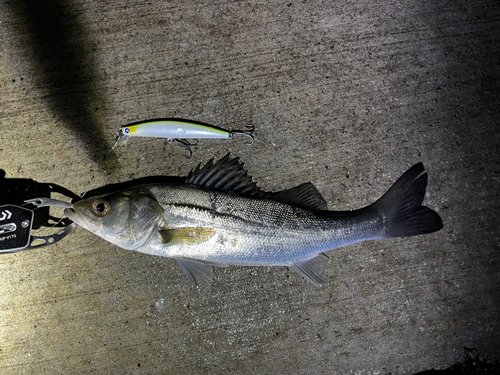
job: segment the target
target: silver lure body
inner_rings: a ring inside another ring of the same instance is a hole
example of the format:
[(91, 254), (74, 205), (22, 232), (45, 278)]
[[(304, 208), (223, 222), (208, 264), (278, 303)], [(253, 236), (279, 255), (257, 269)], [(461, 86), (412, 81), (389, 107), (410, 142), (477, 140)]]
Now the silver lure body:
[(213, 279), (212, 265), (287, 266), (318, 287), (329, 282), (323, 266), (328, 262), (323, 252), (360, 241), (409, 236), (434, 232), (442, 228), (441, 220), (436, 212), (421, 205), (427, 184), (427, 176), (421, 163), (412, 167), (375, 203), (359, 210), (343, 212), (328, 211), (326, 203), (314, 186), (309, 183), (277, 193), (263, 193), (247, 175), (238, 159), (227, 156), (215, 164), (209, 163), (192, 171), (183, 184), (143, 185), (112, 194), (83, 199), (65, 211), (70, 219), (104, 239), (122, 248), (148, 254), (175, 258), (189, 278), (198, 283)]
[[(160, 138), (164, 138), (168, 139), (169, 143), (175, 142), (188, 151), (188, 159), (192, 154), (191, 147), (196, 147), (198, 143), (198, 139), (231, 139), (237, 134), (249, 137), (250, 141), (247, 145), (253, 144), (254, 140), (253, 132), (255, 128), (253, 125), (247, 125), (245, 130), (227, 130), (205, 124), (179, 119), (159, 119), (145, 121), (129, 125), (122, 126), (118, 132), (116, 141), (110, 152), (121, 142), (125, 141), (132, 137)], [(194, 139), (195, 143), (189, 143), (188, 139)]]

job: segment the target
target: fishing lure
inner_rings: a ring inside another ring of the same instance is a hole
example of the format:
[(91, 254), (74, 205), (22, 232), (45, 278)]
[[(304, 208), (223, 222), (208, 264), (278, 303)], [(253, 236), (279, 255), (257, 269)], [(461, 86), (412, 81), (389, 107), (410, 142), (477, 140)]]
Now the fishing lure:
[[(169, 143), (177, 143), (188, 152), (187, 158), (192, 157), (192, 147), (198, 146), (198, 139), (231, 139), (238, 134), (250, 137), (250, 142), (245, 144), (252, 145), (254, 142), (253, 132), (255, 128), (254, 125), (246, 125), (247, 130), (226, 130), (212, 126), (190, 121), (177, 119), (161, 119), (159, 120), (150, 120), (121, 127), (117, 134), (117, 139), (112, 150), (120, 143), (132, 137), (141, 137), (166, 138)], [(188, 142), (191, 138), (195, 142)]]

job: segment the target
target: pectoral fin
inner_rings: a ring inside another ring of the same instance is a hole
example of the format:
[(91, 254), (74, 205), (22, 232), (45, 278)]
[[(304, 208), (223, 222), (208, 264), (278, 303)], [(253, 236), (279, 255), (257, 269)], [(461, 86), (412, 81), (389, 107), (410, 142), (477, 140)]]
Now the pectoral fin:
[(212, 265), (201, 262), (183, 258), (175, 259), (179, 265), (188, 278), (193, 281), (196, 285), (200, 285), (203, 283), (208, 283), (212, 281), (214, 277), (213, 269)]
[(172, 245), (191, 245), (206, 241), (211, 238), (215, 234), (215, 230), (211, 228), (199, 227), (186, 227), (184, 228), (178, 228), (172, 229), (164, 228), (159, 231), (160, 238), (162, 243)]
[(326, 267), (328, 263), (328, 259), (324, 254), (320, 254), (315, 257), (307, 260), (295, 263), (289, 267), (291, 270), (296, 272), (306, 279), (309, 282), (318, 287), (321, 287), (329, 284), (328, 276), (327, 274)]

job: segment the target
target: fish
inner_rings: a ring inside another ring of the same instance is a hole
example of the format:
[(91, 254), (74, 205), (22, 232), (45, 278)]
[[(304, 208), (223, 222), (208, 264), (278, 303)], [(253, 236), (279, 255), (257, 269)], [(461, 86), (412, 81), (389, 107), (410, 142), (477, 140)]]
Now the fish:
[(153, 184), (141, 184), (116, 192), (89, 197), (75, 202), (72, 208), (66, 208), (65, 213), (69, 219), (105, 240), (123, 249), (175, 259), (188, 278), (198, 285), (212, 281), (214, 277), (213, 266), (286, 266), (317, 287), (328, 285), (329, 279), (327, 251), (363, 241), (412, 236), (435, 232), (444, 227), (441, 218), (435, 211), (422, 205), (428, 180), (423, 164), (416, 164), (403, 174), (385, 194), (373, 204), (352, 211), (329, 211), (325, 200), (312, 183), (305, 183), (289, 189), (273, 193), (262, 191), (248, 174), (238, 157), (231, 158), (229, 154), (214, 163), (213, 159), (204, 166), (199, 165), (189, 173), (184, 182)]

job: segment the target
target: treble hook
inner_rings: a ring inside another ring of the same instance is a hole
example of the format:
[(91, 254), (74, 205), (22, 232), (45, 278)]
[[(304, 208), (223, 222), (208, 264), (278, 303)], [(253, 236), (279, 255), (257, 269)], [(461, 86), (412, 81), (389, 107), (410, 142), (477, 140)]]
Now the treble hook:
[(232, 130), (228, 133), (230, 134), (229, 138), (232, 139), (235, 134), (238, 134), (248, 136), (251, 140), (250, 144), (249, 142), (245, 143), (245, 145), (253, 145), (254, 141), (254, 138), (253, 133), (255, 129), (255, 126), (251, 124), (247, 124), (249, 125), (246, 125), (247, 130)]
[(124, 134), (122, 130), (120, 129), (121, 130), (117, 132), (116, 139), (114, 144), (107, 155), (105, 159), (105, 163), (108, 160), (112, 152), (116, 147), (118, 144), (122, 142), (127, 140), (127, 138)]
[(197, 148), (199, 142), (198, 139), (194, 139), (194, 142), (192, 143), (185, 139), (169, 138), (168, 141), (170, 143), (174, 142), (180, 146), (188, 152), (188, 156), (184, 156), (188, 159), (192, 157), (192, 151), (191, 147)]

